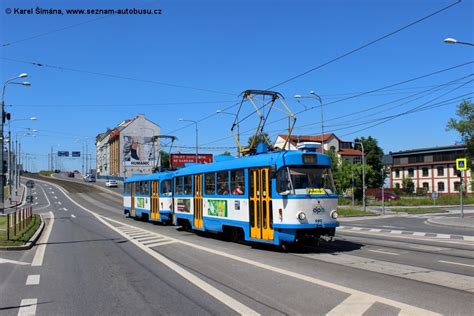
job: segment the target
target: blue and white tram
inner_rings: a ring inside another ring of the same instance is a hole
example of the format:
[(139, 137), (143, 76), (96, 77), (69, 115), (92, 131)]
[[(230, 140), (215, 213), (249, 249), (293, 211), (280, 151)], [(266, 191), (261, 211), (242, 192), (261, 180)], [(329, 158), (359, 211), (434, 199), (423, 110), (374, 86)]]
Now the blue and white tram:
[(124, 214), (128, 215), (135, 218), (143, 218), (157, 222), (170, 222), (172, 218), (172, 190), (173, 172), (164, 172), (145, 175), (135, 175), (129, 178), (124, 181)]
[(333, 239), (337, 225), (337, 198), (331, 173), (331, 162), (329, 156), (313, 152), (291, 151), (279, 151), (201, 165), (193, 165), (174, 172), (174, 207), (173, 224), (188, 227), (198, 231), (224, 232), (236, 239), (242, 238), (248, 241), (280, 245), (293, 243), (305, 240)]

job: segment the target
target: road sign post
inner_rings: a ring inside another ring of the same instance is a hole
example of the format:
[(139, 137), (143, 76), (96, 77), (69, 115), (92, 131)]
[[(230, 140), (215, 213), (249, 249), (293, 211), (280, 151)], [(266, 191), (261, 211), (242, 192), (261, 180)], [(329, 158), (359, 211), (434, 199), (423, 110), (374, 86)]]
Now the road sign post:
[(460, 204), (461, 218), (464, 218), (463, 205), (463, 193), (464, 189), (463, 180), (463, 171), (467, 170), (467, 158), (459, 158), (457, 159), (456, 160), (456, 170), (458, 171), (458, 175), (460, 178), (460, 184), (459, 188), (460, 196)]
[(433, 191), (431, 195), (431, 196), (433, 200), (433, 205), (436, 206), (436, 199), (438, 199), (438, 195), (439, 196), (437, 191)]

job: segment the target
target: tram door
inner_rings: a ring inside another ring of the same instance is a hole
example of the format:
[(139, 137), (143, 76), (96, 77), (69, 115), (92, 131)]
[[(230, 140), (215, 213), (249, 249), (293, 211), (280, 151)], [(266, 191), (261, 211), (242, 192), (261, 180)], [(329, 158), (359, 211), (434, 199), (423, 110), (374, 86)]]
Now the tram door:
[(200, 175), (194, 175), (194, 208), (194, 228), (203, 228), (203, 209), (202, 188), (202, 174), (198, 174)]
[(131, 182), (133, 183), (130, 183), (131, 187), (130, 186), (131, 198), (131, 217), (135, 217), (135, 183)]
[(154, 220), (158, 220), (160, 219), (159, 206), (159, 182), (157, 181), (152, 181), (151, 184), (151, 219)]
[(249, 169), (250, 195), (249, 211), (250, 225), (250, 232), (251, 238), (266, 240), (273, 240), (274, 237), (272, 211), (271, 188), (271, 179), (269, 179), (269, 168)]

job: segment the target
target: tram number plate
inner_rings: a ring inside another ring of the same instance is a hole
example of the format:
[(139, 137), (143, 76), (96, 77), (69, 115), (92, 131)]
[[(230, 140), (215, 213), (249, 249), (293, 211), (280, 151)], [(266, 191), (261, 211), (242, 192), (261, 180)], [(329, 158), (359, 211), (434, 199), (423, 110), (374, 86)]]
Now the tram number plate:
[(322, 224), (322, 219), (316, 219), (315, 222), (317, 224)]

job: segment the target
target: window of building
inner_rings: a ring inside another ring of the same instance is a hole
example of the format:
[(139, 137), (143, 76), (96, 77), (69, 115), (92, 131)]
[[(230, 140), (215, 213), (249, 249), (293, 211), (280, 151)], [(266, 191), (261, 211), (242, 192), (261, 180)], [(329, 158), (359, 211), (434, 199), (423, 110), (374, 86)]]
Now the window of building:
[(205, 174), (205, 194), (210, 195), (215, 195), (216, 190), (215, 185), (215, 173), (209, 173)]
[(429, 169), (427, 168), (422, 168), (422, 176), (424, 177), (428, 177), (429, 173)]
[(362, 162), (361, 157), (357, 156), (353, 158), (353, 163), (361, 163)]
[(395, 171), (395, 177), (398, 178), (400, 177), (400, 171), (401, 170), (397, 169)]
[(410, 177), (414, 177), (414, 169), (413, 168), (409, 168), (408, 171), (408, 176)]
[(438, 185), (438, 190), (439, 192), (443, 192), (445, 190), (445, 186), (444, 182), (438, 182), (437, 187)]
[(423, 181), (422, 186), (426, 193), (427, 192), (429, 191), (429, 184), (428, 182), (424, 182)]
[(217, 194), (220, 195), (228, 195), (230, 191), (229, 188), (229, 175), (228, 171), (224, 171), (222, 172), (218, 172), (217, 175)]
[(400, 189), (400, 183), (396, 183), (395, 186), (396, 189)]
[(459, 191), (460, 187), (460, 183), (461, 182), (457, 181), (455, 182), (454, 183), (454, 191)]
[(234, 195), (241, 195), (245, 194), (245, 181), (244, 170), (233, 170), (235, 171), (231, 171), (231, 190), (232, 188), (231, 194)]
[(331, 146), (330, 149), (332, 151), (336, 151), (336, 147), (335, 146)]
[(440, 176), (444, 176), (444, 167), (439, 166), (438, 168), (437, 166), (437, 175)]

